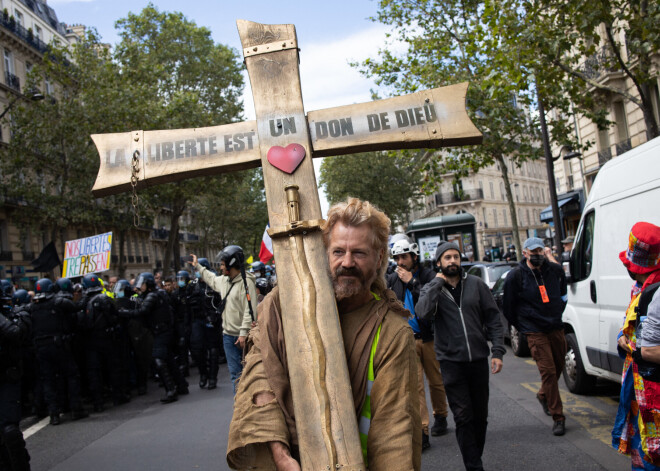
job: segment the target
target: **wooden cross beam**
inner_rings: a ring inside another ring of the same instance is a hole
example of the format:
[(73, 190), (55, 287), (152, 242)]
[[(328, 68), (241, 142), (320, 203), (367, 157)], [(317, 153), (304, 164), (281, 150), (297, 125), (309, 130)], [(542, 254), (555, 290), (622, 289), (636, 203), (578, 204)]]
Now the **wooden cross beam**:
[(364, 469), (356, 419), (338, 315), (320, 228), (322, 215), (311, 157), (345, 154), (371, 150), (440, 147), (481, 143), (481, 135), (468, 117), (465, 108), (466, 83), (424, 91), (394, 98), (304, 113), (298, 68), (299, 54), (294, 25), (265, 25), (239, 19), (238, 27), (254, 98), (256, 120), (205, 128), (121, 133), (92, 136), (100, 153), (101, 165), (93, 193), (98, 197), (131, 189), (132, 162), (136, 165), (139, 187), (260, 166), (263, 170), (273, 246), (277, 262), (282, 318), (303, 470)]

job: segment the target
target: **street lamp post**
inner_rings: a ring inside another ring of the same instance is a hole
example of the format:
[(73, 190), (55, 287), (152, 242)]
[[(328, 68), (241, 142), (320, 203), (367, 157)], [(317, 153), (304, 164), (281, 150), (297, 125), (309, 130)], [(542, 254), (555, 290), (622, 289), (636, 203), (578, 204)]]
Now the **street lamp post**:
[(44, 95), (38, 92), (34, 92), (28, 96), (23, 95), (19, 93), (15, 95), (13, 99), (9, 102), (6, 108), (0, 114), (0, 119), (2, 119), (7, 113), (15, 104), (15, 103), (21, 99), (28, 99), (32, 101), (39, 101), (45, 99)]

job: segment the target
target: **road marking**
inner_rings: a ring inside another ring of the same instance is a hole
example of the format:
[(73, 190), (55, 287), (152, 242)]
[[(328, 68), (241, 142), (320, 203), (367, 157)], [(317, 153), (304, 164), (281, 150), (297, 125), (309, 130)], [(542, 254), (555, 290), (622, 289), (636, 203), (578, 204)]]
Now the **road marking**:
[(530, 364), (528, 365), (536, 366), (536, 362), (532, 359), (529, 359), (525, 360), (525, 363)]
[(47, 417), (36, 423), (24, 431), (23, 434), (24, 439), (26, 439), (48, 425), (50, 419), (51, 418)]
[[(612, 441), (611, 432), (614, 421), (614, 417), (585, 401), (578, 396), (569, 392), (561, 391), (560, 394), (562, 400), (564, 412), (581, 425), (593, 438), (611, 446)], [(536, 394), (541, 386), (540, 381), (531, 383), (520, 383), (524, 387)]]

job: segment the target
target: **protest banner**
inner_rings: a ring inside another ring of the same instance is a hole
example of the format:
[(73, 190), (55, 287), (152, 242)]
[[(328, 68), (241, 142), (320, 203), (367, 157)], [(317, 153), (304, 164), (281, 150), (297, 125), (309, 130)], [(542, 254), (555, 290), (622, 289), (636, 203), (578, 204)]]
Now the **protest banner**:
[(101, 234), (85, 238), (68, 241), (65, 244), (65, 250), (62, 277), (71, 278), (83, 276), (88, 273), (98, 273), (110, 269), (110, 261), (112, 241), (112, 232)]

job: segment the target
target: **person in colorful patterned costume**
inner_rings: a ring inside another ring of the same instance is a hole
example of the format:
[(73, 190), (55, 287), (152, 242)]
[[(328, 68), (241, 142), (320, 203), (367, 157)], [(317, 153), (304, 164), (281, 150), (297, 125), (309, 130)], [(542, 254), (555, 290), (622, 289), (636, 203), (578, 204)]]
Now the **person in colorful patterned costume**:
[[(629, 237), (628, 249), (620, 253), (620, 258), (635, 282), (625, 320), (618, 338), (618, 351), (624, 362), (619, 407), (612, 435), (612, 445), (620, 453), (631, 456), (632, 470), (660, 470), (660, 385), (659, 378), (648, 374), (649, 369), (654, 369), (652, 364), (642, 362), (642, 352), (641, 341), (643, 337), (644, 318), (640, 316), (641, 323), (637, 321), (637, 308), (644, 292), (660, 281), (660, 227), (646, 222), (638, 222), (632, 227)], [(660, 364), (657, 365), (656, 375), (660, 373)]]
[[(421, 423), (418, 399), (417, 357), (412, 329), (407, 322), (408, 313), (392, 291), (387, 290), (384, 276), (388, 263), (387, 253), (390, 222), (386, 215), (369, 204), (350, 197), (347, 202), (337, 204), (330, 209), (323, 233), (337, 305), (363, 454), (367, 469), (371, 471), (419, 471), (421, 467)], [(227, 460), (230, 468), (300, 471), (296, 422), (308, 418), (294, 416), (279, 301), (279, 288), (275, 288), (258, 307), (258, 325), (250, 331), (243, 374), (238, 383), (228, 441)]]

